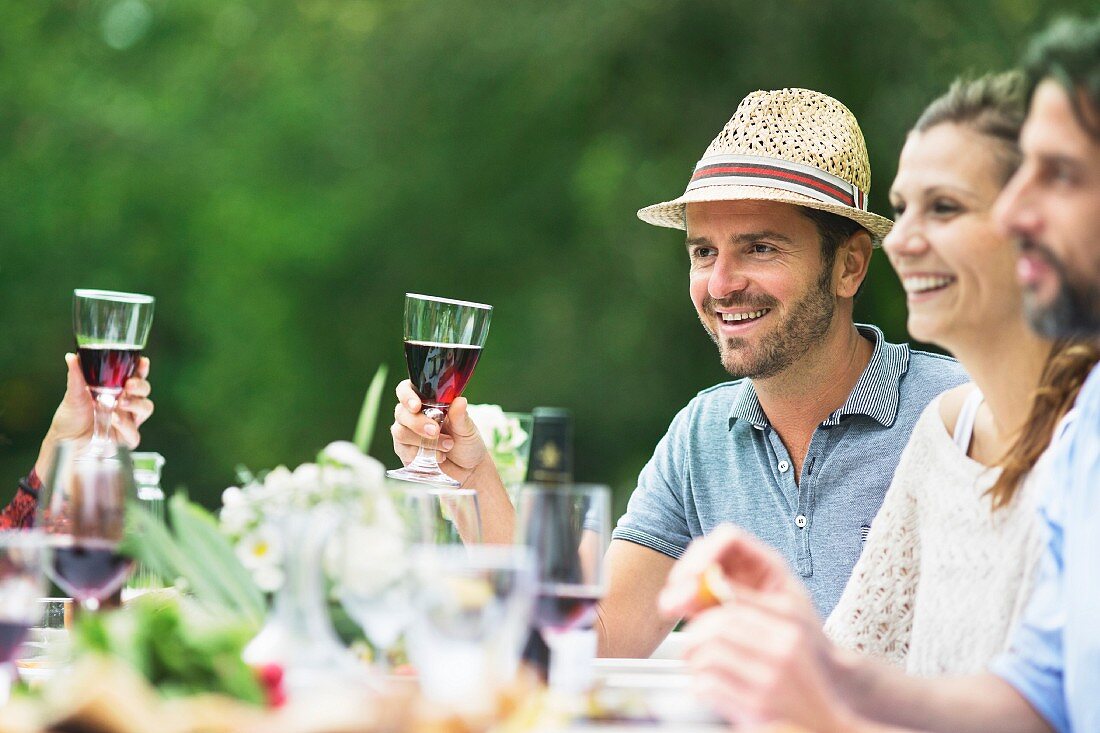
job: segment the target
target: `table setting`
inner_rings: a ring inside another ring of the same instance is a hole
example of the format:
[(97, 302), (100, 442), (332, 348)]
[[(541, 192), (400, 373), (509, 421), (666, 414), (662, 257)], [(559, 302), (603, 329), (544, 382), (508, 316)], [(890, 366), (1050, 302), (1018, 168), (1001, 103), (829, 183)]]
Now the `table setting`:
[[(669, 641), (654, 659), (596, 660), (597, 606), (608, 585), (602, 560), (610, 539), (610, 491), (606, 485), (526, 480), (533, 420), (488, 404), (470, 409), (516, 507), (514, 542), (485, 544), (477, 493), (440, 472), (434, 442), (426, 440), (409, 466), (392, 472), (368, 454), (387, 376), (381, 367), (370, 384), (353, 439), (332, 441), (310, 463), (255, 472), (243, 467), (212, 512), (177, 491), (166, 500), (158, 484), (163, 456), (132, 453), (106, 436), (123, 383), (133, 374), (151, 329), (154, 298), (140, 294), (78, 289), (74, 294), (74, 333), (95, 409), (95, 435), (87, 445), (61, 444), (42, 487), (34, 529), (0, 532), (0, 649), (6, 681), (0, 731), (302, 731), (475, 731), (718, 730), (721, 721), (692, 698), (690, 676)], [(473, 374), (488, 334), (492, 306), (417, 294), (406, 295), (405, 351), (410, 377), (429, 418), (441, 423)], [(51, 582), (64, 596), (47, 595)]]

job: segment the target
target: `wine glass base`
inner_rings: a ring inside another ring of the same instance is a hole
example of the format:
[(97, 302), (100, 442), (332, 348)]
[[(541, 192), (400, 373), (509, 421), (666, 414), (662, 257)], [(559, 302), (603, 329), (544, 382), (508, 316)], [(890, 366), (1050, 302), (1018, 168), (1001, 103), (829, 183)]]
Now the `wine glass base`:
[(394, 479), (419, 483), (438, 485), (453, 488), (457, 488), (461, 486), (460, 482), (456, 481), (439, 470), (431, 471), (414, 469), (411, 466), (400, 469), (387, 471), (387, 476)]

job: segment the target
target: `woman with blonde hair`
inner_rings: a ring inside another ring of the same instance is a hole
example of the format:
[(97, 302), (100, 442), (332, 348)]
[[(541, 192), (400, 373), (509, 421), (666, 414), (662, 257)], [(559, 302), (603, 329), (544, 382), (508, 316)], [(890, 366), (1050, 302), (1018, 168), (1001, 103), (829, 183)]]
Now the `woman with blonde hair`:
[(839, 645), (893, 662), (918, 675), (961, 674), (981, 670), (1003, 647), (1030, 592), (1034, 571), (1044, 545), (1035, 497), (1042, 488), (1043, 457), (1098, 354), (1089, 344), (1045, 341), (1029, 328), (1016, 278), (1014, 244), (993, 225), (992, 208), (997, 195), (1021, 162), (1017, 140), (1025, 113), (1022, 76), (1010, 73), (957, 82), (927, 108), (907, 137), (890, 195), (897, 219), (883, 246), (907, 293), (909, 333), (919, 341), (934, 343), (954, 354), (974, 380), (935, 399), (918, 420), (843, 596), (825, 624), (825, 633)]

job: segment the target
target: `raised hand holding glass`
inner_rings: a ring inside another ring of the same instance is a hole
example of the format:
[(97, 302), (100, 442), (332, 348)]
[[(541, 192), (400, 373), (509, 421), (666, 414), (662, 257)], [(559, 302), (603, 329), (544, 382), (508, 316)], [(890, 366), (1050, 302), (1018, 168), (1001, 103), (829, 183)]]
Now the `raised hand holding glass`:
[(154, 297), (146, 295), (98, 290), (78, 289), (74, 291), (73, 314), (74, 334), (82, 370), (95, 404), (92, 440), (85, 450), (90, 454), (109, 455), (113, 447), (109, 437), (111, 419), (119, 397), (126, 382), (135, 372), (150, 331), (154, 307)]
[[(461, 395), (478, 361), (488, 332), (492, 311), (492, 306), (464, 301), (407, 293), (405, 302), (404, 349), (411, 383), (422, 403), (424, 414), (441, 426), (453, 401)], [(425, 439), (413, 461), (403, 469), (387, 472), (390, 477), (402, 480), (456, 487), (460, 484), (440, 470), (435, 450), (436, 439)]]

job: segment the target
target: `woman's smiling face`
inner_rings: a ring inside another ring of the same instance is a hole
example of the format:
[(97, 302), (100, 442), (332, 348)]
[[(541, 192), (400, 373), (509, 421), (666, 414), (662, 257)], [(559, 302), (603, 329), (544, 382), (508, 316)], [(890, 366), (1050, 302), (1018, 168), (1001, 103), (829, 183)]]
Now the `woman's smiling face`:
[(884, 249), (906, 292), (908, 309), (908, 330), (913, 338), (955, 351), (960, 343), (982, 338), (1012, 319), (1023, 319), (1021, 290), (1015, 278), (1016, 254), (1010, 240), (996, 230), (991, 209), (1009, 173), (999, 147), (1006, 144), (957, 123), (945, 123), (909, 134), (900, 157), (898, 172), (891, 188), (890, 197), (897, 223), (884, 241)]

